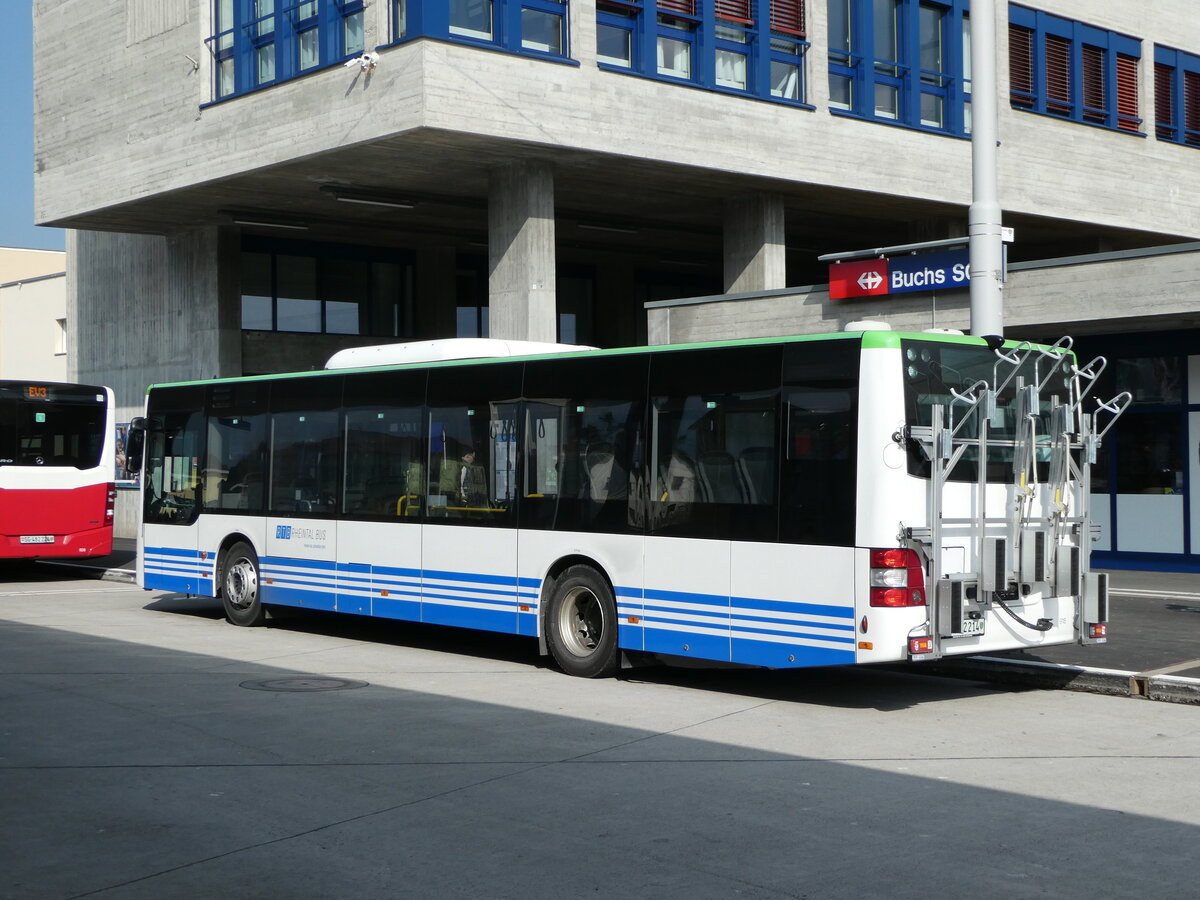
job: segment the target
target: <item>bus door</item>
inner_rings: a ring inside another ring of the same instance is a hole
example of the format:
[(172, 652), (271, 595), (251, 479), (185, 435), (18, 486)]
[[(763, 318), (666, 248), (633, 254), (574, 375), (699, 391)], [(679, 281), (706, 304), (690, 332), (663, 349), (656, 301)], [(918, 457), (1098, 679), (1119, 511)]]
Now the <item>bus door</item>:
[(150, 394), (147, 413), (143, 472), (143, 508), (141, 534), (138, 544), (139, 567), (143, 588), (213, 596), (215, 558), (202, 557), (199, 543), (200, 481), (205, 425), (203, 387), (159, 388)]
[(521, 366), (492, 364), (432, 370), (429, 376), (427, 477), (429, 484), (421, 544), (422, 564), (422, 621), (517, 634), (520, 599), (517, 578), (516, 494), (518, 475), (518, 401), (493, 399), (520, 397)]

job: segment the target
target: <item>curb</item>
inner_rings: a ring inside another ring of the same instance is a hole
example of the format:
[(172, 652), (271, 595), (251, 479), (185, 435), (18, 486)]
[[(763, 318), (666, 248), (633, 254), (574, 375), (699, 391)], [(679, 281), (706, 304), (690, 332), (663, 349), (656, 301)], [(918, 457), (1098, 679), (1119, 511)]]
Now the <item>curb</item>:
[(1058, 664), (1035, 661), (1023, 661), (981, 656), (948, 662), (944, 660), (923, 666), (918, 670), (946, 676), (1045, 689), (1071, 690), (1168, 702), (1200, 704), (1200, 679)]
[(100, 580), (132, 584), (136, 584), (136, 574), (133, 570), (117, 568), (108, 568), (77, 563), (47, 560), (37, 560), (39, 565), (60, 567), (70, 569), (80, 574), (95, 578)]

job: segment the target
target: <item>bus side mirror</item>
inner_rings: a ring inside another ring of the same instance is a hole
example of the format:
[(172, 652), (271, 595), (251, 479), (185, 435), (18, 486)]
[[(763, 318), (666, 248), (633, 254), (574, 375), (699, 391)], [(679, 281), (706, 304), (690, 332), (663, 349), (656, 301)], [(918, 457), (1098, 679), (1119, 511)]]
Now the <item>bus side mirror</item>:
[(131, 421), (126, 441), (126, 452), (125, 473), (131, 476), (139, 474), (142, 466), (147, 421), (142, 417), (135, 417)]

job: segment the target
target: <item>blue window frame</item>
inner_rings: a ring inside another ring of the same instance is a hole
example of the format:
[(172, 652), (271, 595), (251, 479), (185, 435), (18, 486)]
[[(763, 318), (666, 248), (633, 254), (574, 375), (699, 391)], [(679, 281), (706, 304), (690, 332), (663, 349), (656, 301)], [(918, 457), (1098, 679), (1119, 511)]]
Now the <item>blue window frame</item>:
[(761, 99), (806, 106), (803, 61), (808, 47), (803, 0), (597, 0), (596, 60), (601, 68), (686, 84), (711, 90), (754, 96)]
[(569, 56), (567, 19), (568, 7), (566, 0), (392, 0), (392, 40), (396, 42), (425, 37), (463, 43), (516, 53), (562, 60)]
[(1155, 116), (1156, 136), (1160, 140), (1200, 147), (1200, 57), (1183, 51), (1156, 45), (1155, 50)]
[(1014, 108), (1067, 119), (1082, 123), (1141, 135), (1142, 120), (1139, 116), (1138, 73), (1142, 46), (1138, 39), (1025, 7), (1009, 5), (1010, 104)]
[(888, 122), (908, 127), (963, 136), (970, 133), (970, 63), (969, 0), (828, 0), (830, 107), (837, 114)]
[(307, 72), (342, 62), (363, 52), (363, 20), (364, 0), (213, 0), (214, 32), (207, 42), (214, 61), (214, 98), (220, 99), (241, 94), (287, 80)]

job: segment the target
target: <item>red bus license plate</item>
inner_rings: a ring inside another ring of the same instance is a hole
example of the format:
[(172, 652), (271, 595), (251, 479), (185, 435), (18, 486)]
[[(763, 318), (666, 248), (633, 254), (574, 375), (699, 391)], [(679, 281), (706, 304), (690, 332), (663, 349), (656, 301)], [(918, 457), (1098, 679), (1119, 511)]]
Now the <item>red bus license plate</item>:
[(22, 544), (52, 544), (54, 541), (54, 535), (21, 535), (19, 541)]

